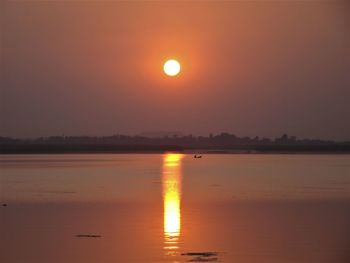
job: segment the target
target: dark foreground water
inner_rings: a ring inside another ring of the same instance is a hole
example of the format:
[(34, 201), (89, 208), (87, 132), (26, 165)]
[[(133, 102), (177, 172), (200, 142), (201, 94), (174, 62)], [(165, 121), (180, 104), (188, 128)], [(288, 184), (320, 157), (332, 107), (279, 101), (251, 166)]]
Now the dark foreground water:
[(350, 155), (205, 155), (200, 159), (194, 159), (192, 155), (170, 154), (161, 155), (153, 154), (101, 155), (0, 155), (1, 202), (8, 205), (0, 207), (0, 263), (57, 263), (172, 262), (182, 262), (283, 263), (292, 262), (323, 263), (350, 263)]

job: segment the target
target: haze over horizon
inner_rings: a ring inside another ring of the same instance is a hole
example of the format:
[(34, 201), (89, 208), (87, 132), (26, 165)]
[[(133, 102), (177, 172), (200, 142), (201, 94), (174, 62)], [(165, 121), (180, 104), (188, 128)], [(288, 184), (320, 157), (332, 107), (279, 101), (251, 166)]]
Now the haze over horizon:
[[(0, 69), (0, 136), (22, 137), (35, 137), (55, 135), (87, 135), (138, 134), (151, 131), (177, 131), (184, 134), (207, 135), (211, 133), (229, 132), (241, 136), (256, 136), (274, 138), (286, 133), (301, 138), (315, 138), (341, 140), (350, 140), (349, 78), (350, 66), (350, 8), (348, 1), (336, 1), (222, 2), (44, 2), (4, 1), (0, 3), (1, 58)], [(177, 77), (166, 77), (162, 70), (163, 62), (169, 58), (176, 58), (181, 63), (182, 71)]]

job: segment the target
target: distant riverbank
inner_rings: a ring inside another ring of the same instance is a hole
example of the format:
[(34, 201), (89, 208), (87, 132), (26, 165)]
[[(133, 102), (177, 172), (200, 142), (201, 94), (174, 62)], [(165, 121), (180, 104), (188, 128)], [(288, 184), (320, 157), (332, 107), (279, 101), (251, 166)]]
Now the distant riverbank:
[(24, 143), (22, 144), (0, 144), (0, 154), (48, 154), (81, 153), (151, 153), (174, 152), (199, 153), (208, 153), (231, 154), (239, 153), (240, 154), (263, 153), (323, 153), (346, 154), (350, 154), (350, 145), (339, 145), (335, 144), (329, 145), (244, 145), (220, 147), (190, 147), (174, 145), (127, 145), (105, 144), (40, 144)]

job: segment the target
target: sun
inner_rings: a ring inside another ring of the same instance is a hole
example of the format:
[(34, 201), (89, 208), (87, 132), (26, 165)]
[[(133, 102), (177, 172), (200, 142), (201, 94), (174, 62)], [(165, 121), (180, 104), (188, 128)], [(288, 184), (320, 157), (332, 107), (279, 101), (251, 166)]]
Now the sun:
[(176, 60), (172, 59), (168, 59), (164, 64), (163, 69), (166, 75), (167, 74), (169, 76), (174, 76), (178, 75), (181, 69), (180, 63)]

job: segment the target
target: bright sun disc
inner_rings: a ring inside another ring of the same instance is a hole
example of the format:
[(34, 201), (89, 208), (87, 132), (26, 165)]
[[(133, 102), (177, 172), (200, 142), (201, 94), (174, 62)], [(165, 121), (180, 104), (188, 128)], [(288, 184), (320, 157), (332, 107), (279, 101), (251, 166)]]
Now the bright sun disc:
[(163, 67), (165, 73), (169, 76), (175, 76), (179, 73), (181, 68), (179, 62), (173, 59), (169, 59), (171, 60), (166, 61)]

